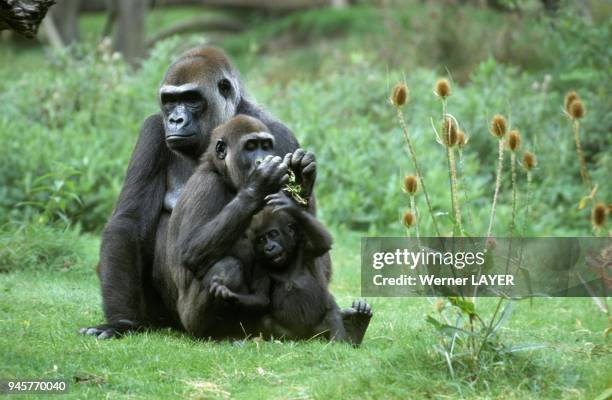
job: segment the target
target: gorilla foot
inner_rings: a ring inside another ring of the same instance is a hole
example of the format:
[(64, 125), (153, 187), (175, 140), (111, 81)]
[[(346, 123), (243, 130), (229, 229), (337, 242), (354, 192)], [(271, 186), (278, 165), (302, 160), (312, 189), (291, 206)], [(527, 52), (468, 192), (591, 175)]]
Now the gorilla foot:
[(117, 338), (136, 331), (143, 329), (132, 321), (123, 319), (114, 323), (104, 324), (99, 325), (94, 327), (87, 327), (79, 329), (79, 333), (85, 335), (95, 336), (99, 339), (108, 339), (117, 337)]
[(353, 301), (351, 308), (346, 308), (341, 310), (341, 313), (345, 329), (347, 333), (349, 341), (355, 346), (359, 346), (363, 339), (373, 314), (372, 313), (371, 306), (363, 299)]

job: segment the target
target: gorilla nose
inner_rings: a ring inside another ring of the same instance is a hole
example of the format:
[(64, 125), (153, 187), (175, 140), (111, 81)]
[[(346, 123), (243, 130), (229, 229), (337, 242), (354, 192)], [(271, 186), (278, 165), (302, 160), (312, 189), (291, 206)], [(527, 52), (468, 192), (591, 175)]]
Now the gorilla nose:
[(185, 123), (185, 118), (184, 118), (181, 116), (170, 116), (168, 122), (169, 120), (169, 125), (173, 128), (178, 130), (178, 129), (182, 128)]
[(179, 117), (170, 117), (169, 120), (171, 123), (178, 124), (182, 124), (184, 122), (184, 118), (181, 116), (177, 116)]

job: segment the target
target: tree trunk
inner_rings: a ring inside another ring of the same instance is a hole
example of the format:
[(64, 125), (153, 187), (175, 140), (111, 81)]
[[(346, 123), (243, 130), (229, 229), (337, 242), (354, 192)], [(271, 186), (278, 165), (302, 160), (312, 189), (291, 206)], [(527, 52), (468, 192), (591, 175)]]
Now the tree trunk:
[(117, 24), (114, 35), (114, 49), (120, 52), (129, 63), (133, 65), (145, 55), (145, 18), (148, 6), (148, 0), (139, 0), (119, 1), (115, 0), (114, 6), (117, 11)]
[(334, 8), (339, 9), (346, 8), (348, 5), (348, 1), (346, 0), (330, 0), (330, 5)]
[(50, 14), (54, 22), (62, 41), (65, 45), (69, 44), (77, 40), (79, 36), (78, 16), (80, 3), (80, 0), (57, 0), (57, 5), (51, 10)]
[(28, 38), (32, 38), (36, 35), (39, 26), (50, 6), (54, 4), (55, 0), (14, 0), (12, 1), (0, 1), (0, 30), (11, 29)]

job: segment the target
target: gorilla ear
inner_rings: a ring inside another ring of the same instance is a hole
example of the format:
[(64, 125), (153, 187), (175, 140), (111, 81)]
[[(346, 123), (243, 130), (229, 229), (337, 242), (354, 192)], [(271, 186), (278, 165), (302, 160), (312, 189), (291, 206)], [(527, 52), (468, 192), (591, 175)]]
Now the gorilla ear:
[(215, 151), (218, 159), (222, 160), (225, 159), (227, 153), (226, 148), (227, 150), (227, 146), (226, 144), (223, 140), (219, 139), (216, 144)]
[(228, 79), (224, 78), (225, 79), (221, 79), (218, 83), (218, 88), (221, 95), (225, 98), (226, 98), (231, 94), (232, 88), (231, 82)]

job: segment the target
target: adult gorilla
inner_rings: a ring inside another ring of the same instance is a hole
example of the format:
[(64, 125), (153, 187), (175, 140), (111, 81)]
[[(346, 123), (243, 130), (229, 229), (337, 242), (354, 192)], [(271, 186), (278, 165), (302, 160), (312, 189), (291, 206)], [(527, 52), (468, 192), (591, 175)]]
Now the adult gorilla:
[[(236, 70), (221, 51), (209, 48), (196, 48), (186, 53), (170, 66), (164, 77), (159, 93), (161, 112), (151, 116), (145, 120), (129, 164), (123, 186), (115, 208), (103, 232), (100, 253), (99, 272), (106, 323), (95, 327), (80, 329), (81, 333), (108, 338), (147, 327), (164, 326), (180, 327), (175, 310), (164, 309), (162, 298), (164, 294), (155, 288), (165, 287), (164, 282), (156, 282), (152, 272), (164, 260), (166, 234), (169, 217), (185, 183), (194, 171), (200, 156), (208, 146), (212, 130), (237, 114), (246, 114), (261, 120), (275, 138), (277, 155), (296, 151), (298, 143), (293, 134), (281, 123), (275, 120), (249, 100)], [(312, 187), (304, 189), (310, 193)]]

